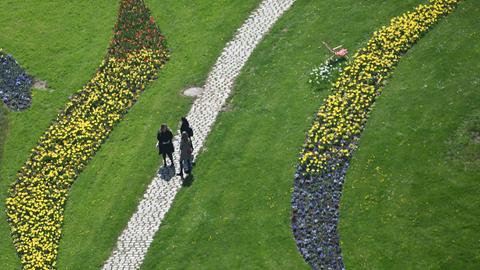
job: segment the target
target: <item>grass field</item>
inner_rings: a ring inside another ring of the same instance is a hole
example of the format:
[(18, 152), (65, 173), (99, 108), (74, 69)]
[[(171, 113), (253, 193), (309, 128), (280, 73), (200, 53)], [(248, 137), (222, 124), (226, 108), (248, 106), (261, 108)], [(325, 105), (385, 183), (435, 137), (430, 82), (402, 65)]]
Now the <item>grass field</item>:
[[(5, 138), (8, 131), (8, 111), (6, 107), (3, 103), (0, 106), (0, 163), (1, 165), (3, 152), (4, 142)], [(5, 230), (0, 239), (0, 250), (3, 252), (11, 252), (11, 258), (14, 259), (13, 255), (15, 254), (8, 249), (12, 245), (8, 243), (9, 240), (7, 231)], [(1, 205), (3, 206), (4, 203), (3, 201), (4, 195), (4, 194), (0, 195), (0, 199), (2, 199)], [(5, 222), (4, 218), (3, 219), (0, 223), (0, 224), (4, 225), (6, 225), (2, 223)], [(2, 173), (1, 166), (0, 168), (0, 174)], [(3, 192), (4, 190), (2, 189), (2, 194)], [(5, 216), (3, 214), (2, 217), (4, 217)], [(2, 238), (5, 237), (5, 239)], [(4, 209), (3, 207), (1, 208)]]
[(478, 135), (480, 131), (480, 98), (478, 94), (480, 66), (479, 24), (472, 20), (480, 11), (480, 4), (473, 1), (464, 1), (456, 11), (438, 25), (417, 44), (401, 62), (376, 104), (348, 173), (342, 201), (340, 234), (347, 269), (474, 269), (480, 265), (480, 229), (479, 168), (480, 163)]
[[(311, 91), (307, 83), (307, 74), (313, 66), (323, 62), (327, 54), (320, 41), (324, 40), (333, 44), (343, 44), (352, 51), (361, 47), (375, 29), (388, 22), (390, 18), (414, 7), (422, 1), (392, 1), (385, 3), (378, 1), (339, 1), (332, 7), (330, 3), (318, 1), (299, 1), (280, 20), (272, 32), (257, 49), (239, 78), (228, 111), (222, 113), (206, 144), (207, 150), (200, 155), (194, 173), (193, 185), (180, 192), (155, 239), (142, 269), (308, 269), (297, 251), (290, 228), (290, 198), (296, 159), (313, 115), (327, 91), (317, 94)], [(362, 21), (361, 25), (349, 23), (353, 21)]]
[[(180, 191), (149, 252), (142, 269), (308, 269), (296, 248), (290, 228), (290, 199), (293, 182), (294, 165), (313, 115), (329, 91), (313, 92), (307, 84), (309, 71), (329, 56), (320, 41), (326, 41), (333, 45), (344, 44), (351, 52), (361, 47), (375, 29), (388, 23), (389, 19), (423, 2), (419, 0), (340, 0), (335, 3), (311, 0), (298, 0), (257, 49), (238, 80), (227, 110), (221, 114), (198, 160), (192, 185)], [(473, 180), (478, 174), (478, 111), (473, 111), (479, 100), (473, 89), (478, 88), (478, 58), (480, 54), (478, 24), (472, 23), (480, 4), (467, 0), (450, 18), (442, 22), (405, 56), (375, 107), (348, 176), (342, 206), (341, 236), (348, 269), (397, 269), (420, 268), (467, 269), (479, 264), (479, 244), (468, 239), (478, 239), (478, 184)], [(98, 269), (113, 250), (116, 240), (161, 162), (154, 147), (156, 130), (163, 121), (176, 130), (179, 118), (187, 112), (192, 100), (179, 94), (185, 87), (202, 85), (221, 50), (253, 9), (259, 4), (260, 0), (200, 1), (146, 0), (172, 51), (171, 59), (124, 119), (115, 129), (74, 185), (66, 208), (63, 239), (60, 244), (58, 269)], [(115, 20), (117, 1), (98, 0), (95, 6), (89, 1), (39, 1), (35, 3), (7, 0), (0, 3), (0, 46), (13, 55), (30, 73), (48, 82), (50, 90), (34, 90), (32, 109), (21, 113), (7, 113), (8, 121), (0, 116), (0, 129), (8, 122), (8, 132), (0, 136), (0, 150), (4, 139), (3, 151), (0, 155), (0, 211), (4, 213), (4, 200), (7, 189), (38, 139), (70, 95), (88, 81), (104, 56)], [(19, 269), (20, 265), (11, 241), (7, 222), (0, 219), (0, 269)]]
[(194, 5), (189, 1), (157, 1), (146, 1), (167, 39), (169, 46), (172, 50), (171, 59), (160, 73), (158, 79), (142, 95), (139, 101), (111, 134), (108, 140), (77, 180), (71, 191), (65, 214), (64, 236), (61, 242), (59, 252), (59, 269), (98, 269), (109, 256), (119, 235), (137, 206), (138, 201), (160, 165), (160, 159), (155, 148), (157, 130), (162, 122), (166, 122), (175, 130), (180, 119), (188, 110), (192, 100), (181, 96), (179, 91), (190, 86), (203, 84), (208, 72), (226, 43), (232, 36), (248, 15), (258, 4), (258, 0), (242, 1), (218, 1), (214, 4), (210, 1), (196, 1)]
[(8, 111), (6, 107), (2, 103), (0, 106), (0, 163), (2, 159), (3, 149), (4, 140), (8, 130)]
[(50, 90), (33, 90), (33, 105), (29, 110), (19, 113), (8, 112), (9, 128), (5, 138), (2, 158), (0, 162), (0, 211), (2, 215), (0, 222), (0, 258), (2, 269), (19, 269), (20, 265), (11, 241), (9, 228), (6, 222), (4, 212), (5, 195), (8, 187), (15, 179), (15, 175), (27, 158), (30, 150), (66, 101), (69, 95), (79, 90), (89, 79), (99, 65), (106, 51), (115, 19), (117, 5), (115, 1), (99, 0), (94, 7), (90, 1), (34, 1), (0, 1), (0, 45), (5, 51), (12, 54), (28, 73), (48, 82)]

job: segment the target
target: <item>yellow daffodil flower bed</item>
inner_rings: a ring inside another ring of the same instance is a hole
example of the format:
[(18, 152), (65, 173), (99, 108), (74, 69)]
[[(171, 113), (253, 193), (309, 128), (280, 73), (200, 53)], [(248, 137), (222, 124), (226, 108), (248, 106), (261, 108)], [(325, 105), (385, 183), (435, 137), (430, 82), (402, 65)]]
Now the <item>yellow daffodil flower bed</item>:
[[(306, 141), (299, 159), (303, 175), (320, 175), (324, 172), (334, 170), (349, 157), (351, 153), (356, 147), (356, 141), (363, 128), (375, 99), (381, 93), (381, 86), (403, 54), (435, 23), (454, 9), (459, 0), (431, 0), (429, 4), (423, 4), (416, 7), (414, 11), (408, 12), (391, 20), (390, 24), (375, 32), (365, 47), (358, 51), (333, 85), (332, 94), (327, 97), (317, 113), (313, 125), (308, 132)], [(335, 161), (331, 162), (334, 156)]]
[(299, 250), (307, 262), (315, 269), (344, 269), (339, 237), (337, 230), (341, 193), (350, 157), (357, 147), (360, 136), (376, 98), (381, 92), (381, 88), (396, 64), (404, 53), (443, 16), (451, 12), (460, 0), (431, 0), (429, 4), (423, 4), (416, 7), (414, 11), (406, 13), (391, 20), (390, 24), (375, 32), (365, 47), (359, 50), (347, 64), (340, 76), (333, 84), (331, 94), (327, 97), (317, 113), (313, 125), (308, 132), (305, 144), (299, 158), (299, 165), (296, 172), (292, 197), (292, 230)]
[(116, 124), (134, 103), (150, 81), (156, 78), (158, 70), (163, 67), (168, 58), (168, 53), (163, 37), (142, 0), (125, 0), (121, 2), (118, 20), (107, 56), (92, 79), (77, 93), (73, 96), (48, 129), (41, 137), (24, 166), (19, 170), (16, 182), (11, 186), (6, 203), (8, 220), (10, 224), (14, 243), (24, 269), (55, 269), (58, 248), (63, 220), (63, 212), (69, 189), (79, 173), (83, 169)]

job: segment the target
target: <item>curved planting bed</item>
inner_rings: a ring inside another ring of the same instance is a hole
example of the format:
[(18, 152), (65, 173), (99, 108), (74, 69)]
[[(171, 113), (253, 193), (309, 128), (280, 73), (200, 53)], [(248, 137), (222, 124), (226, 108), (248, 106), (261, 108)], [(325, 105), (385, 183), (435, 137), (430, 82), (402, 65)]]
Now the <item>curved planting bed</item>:
[(388, 26), (384, 26), (374, 33), (367, 45), (356, 53), (333, 86), (332, 93), (327, 97), (317, 113), (313, 125), (308, 132), (304, 146), (301, 152), (295, 178), (292, 199), (292, 228), (298, 248), (307, 262), (315, 269), (344, 269), (337, 229), (339, 215), (338, 211), (342, 188), (351, 155), (357, 147), (360, 136), (376, 98), (381, 92), (383, 84), (403, 54), (442, 17), (451, 12), (460, 0), (432, 0), (429, 4), (419, 5), (415, 10), (393, 18)]
[(97, 150), (115, 125), (135, 102), (148, 83), (155, 78), (158, 70), (162, 68), (168, 57), (168, 53), (164, 39), (145, 5), (143, 0), (122, 0), (117, 22), (107, 56), (91, 80), (79, 92), (74, 95), (40, 139), (29, 158), (18, 173), (16, 182), (11, 186), (6, 203), (8, 220), (10, 224), (14, 243), (24, 269), (55, 269), (58, 245), (61, 235), (64, 208), (69, 189), (77, 176)]
[(31, 104), (31, 96), (30, 92), (33, 82), (31, 76), (29, 76), (12, 56), (13, 55), (5, 54), (0, 48), (0, 97), (6, 106), (10, 109), (16, 111), (27, 109)]

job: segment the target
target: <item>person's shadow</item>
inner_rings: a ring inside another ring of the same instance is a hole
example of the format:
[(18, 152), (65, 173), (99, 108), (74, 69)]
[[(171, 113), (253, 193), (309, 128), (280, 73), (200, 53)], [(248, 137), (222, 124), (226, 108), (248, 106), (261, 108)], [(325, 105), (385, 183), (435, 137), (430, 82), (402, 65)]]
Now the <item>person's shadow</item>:
[(157, 172), (157, 175), (162, 179), (166, 181), (170, 181), (176, 174), (176, 171), (174, 167), (170, 166), (165, 166), (167, 167), (161, 166)]
[[(176, 172), (175, 168), (170, 166), (165, 167), (161, 166), (163, 167), (160, 167), (157, 173), (157, 174), (161, 179), (165, 181), (169, 181), (174, 177), (176, 176)], [(195, 179), (193, 175), (194, 174), (189, 174), (183, 179), (182, 184), (183, 187), (190, 187), (193, 183)]]
[(193, 174), (189, 174), (187, 177), (186, 176), (182, 182), (182, 186), (185, 187), (189, 187), (193, 184), (194, 180), (194, 178)]

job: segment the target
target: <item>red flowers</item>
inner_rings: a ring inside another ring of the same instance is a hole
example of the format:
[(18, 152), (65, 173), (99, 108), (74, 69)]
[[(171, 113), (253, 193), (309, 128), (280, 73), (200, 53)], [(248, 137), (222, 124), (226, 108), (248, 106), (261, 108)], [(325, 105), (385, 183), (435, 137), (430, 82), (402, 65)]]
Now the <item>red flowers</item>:
[(165, 39), (146, 6), (143, 0), (123, 0), (120, 6), (120, 10), (118, 16), (118, 20), (114, 28), (114, 36), (110, 44), (109, 54), (118, 57), (125, 57), (130, 52), (142, 49), (150, 49), (156, 51), (162, 51), (166, 49)]

